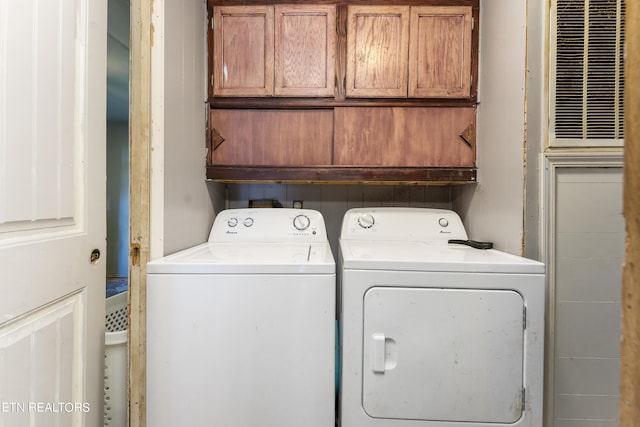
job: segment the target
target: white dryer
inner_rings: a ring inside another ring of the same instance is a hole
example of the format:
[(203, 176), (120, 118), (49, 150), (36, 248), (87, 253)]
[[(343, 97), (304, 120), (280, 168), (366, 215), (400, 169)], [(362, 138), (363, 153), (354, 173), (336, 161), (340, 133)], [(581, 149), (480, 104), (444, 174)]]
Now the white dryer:
[(231, 209), (220, 212), (215, 219), (208, 242), (149, 263), (147, 267), (147, 392), (146, 397), (147, 425), (158, 427), (192, 426), (267, 427), (333, 427), (335, 422), (335, 263), (328, 241), (323, 217), (319, 212), (305, 209)]
[(341, 352), (340, 416), (342, 427), (505, 427), (542, 427), (545, 278), (542, 263), (494, 250), (476, 249), (450, 240), (468, 242), (464, 226), (454, 211), (416, 208), (365, 208), (349, 210), (344, 217), (340, 240), (339, 269)]

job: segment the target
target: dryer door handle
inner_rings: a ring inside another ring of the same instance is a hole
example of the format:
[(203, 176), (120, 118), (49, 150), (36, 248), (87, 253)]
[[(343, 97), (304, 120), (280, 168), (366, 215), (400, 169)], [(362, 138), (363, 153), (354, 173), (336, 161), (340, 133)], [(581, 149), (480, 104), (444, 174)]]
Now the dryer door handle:
[(386, 336), (382, 333), (374, 333), (372, 336), (372, 368), (373, 372), (378, 373), (385, 373), (386, 341)]

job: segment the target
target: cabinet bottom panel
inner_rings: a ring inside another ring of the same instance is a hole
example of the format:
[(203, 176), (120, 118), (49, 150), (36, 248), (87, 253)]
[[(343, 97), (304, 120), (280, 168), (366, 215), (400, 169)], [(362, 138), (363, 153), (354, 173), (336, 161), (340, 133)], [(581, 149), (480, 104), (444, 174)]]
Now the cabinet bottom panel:
[(334, 109), (335, 138), (334, 143), (334, 165), (344, 166), (427, 167), (475, 167), (475, 131), (476, 107), (426, 108), (378, 107), (365, 108), (348, 107)]
[(395, 168), (373, 167), (269, 167), (243, 166), (207, 166), (207, 179), (222, 182), (236, 183), (241, 182), (303, 183), (351, 184), (402, 185), (439, 185), (475, 183), (477, 172), (475, 168)]

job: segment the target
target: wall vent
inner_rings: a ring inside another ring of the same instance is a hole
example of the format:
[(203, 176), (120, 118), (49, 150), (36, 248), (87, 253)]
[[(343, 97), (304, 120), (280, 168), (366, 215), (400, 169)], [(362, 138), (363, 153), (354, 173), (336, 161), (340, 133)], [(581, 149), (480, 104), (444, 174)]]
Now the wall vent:
[(623, 103), (624, 83), (624, 23), (625, 7), (624, 0), (552, 0), (550, 71), (551, 134), (550, 145), (557, 147), (578, 147), (623, 146), (624, 107)]

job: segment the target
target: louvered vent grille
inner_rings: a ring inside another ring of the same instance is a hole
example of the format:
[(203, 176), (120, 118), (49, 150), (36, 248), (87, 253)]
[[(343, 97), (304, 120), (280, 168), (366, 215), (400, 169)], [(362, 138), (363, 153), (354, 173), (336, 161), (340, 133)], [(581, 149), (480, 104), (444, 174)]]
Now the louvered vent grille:
[(555, 104), (552, 109), (555, 139), (552, 138), (552, 145), (561, 146), (576, 146), (621, 145), (623, 137), (623, 114), (624, 68), (623, 59), (624, 37), (624, 0), (556, 0), (555, 69), (552, 73), (552, 83), (555, 87), (553, 100)]

